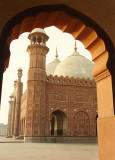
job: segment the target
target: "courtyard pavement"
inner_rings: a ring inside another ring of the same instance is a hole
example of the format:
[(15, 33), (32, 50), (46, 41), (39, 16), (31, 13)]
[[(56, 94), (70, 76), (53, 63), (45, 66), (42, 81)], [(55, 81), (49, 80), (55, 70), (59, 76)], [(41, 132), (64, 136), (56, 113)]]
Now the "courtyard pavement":
[(15, 140), (12, 138), (6, 138), (0, 137), (0, 160), (98, 160), (98, 147), (97, 143), (66, 143), (68, 144), (62, 143), (23, 143), (23, 141), (21, 140)]

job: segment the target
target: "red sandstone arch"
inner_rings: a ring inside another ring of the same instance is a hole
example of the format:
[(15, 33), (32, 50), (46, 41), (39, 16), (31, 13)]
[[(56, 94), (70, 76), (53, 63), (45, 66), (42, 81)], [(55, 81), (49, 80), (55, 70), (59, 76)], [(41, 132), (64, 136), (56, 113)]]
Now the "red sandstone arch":
[[(112, 83), (111, 81), (111, 77), (107, 67), (107, 64), (109, 56), (107, 49), (106, 51), (105, 43), (98, 35), (94, 29), (86, 25), (84, 22), (77, 18), (73, 17), (62, 10), (59, 9), (59, 10), (49, 12), (47, 11), (43, 11), (39, 12), (36, 16), (30, 16), (30, 15), (22, 20), (20, 23), (21, 24), (16, 24), (12, 29), (10, 37), (7, 38), (7, 42), (9, 46), (11, 42), (11, 41), (16, 39), (20, 36), (19, 35), (25, 32), (31, 32), (31, 30), (37, 27), (42, 28), (48, 27), (50, 26), (54, 26), (58, 28), (64, 32), (70, 33), (75, 39), (79, 40), (84, 44), (85, 48), (89, 50), (92, 56), (92, 60), (94, 61), (95, 65), (94, 72), (93, 70), (93, 75), (97, 83), (98, 81), (100, 86), (100, 81), (106, 78), (107, 78), (105, 83)], [(106, 94), (105, 97), (109, 97), (111, 102), (111, 107), (109, 104), (109, 107), (112, 109), (108, 109), (108, 103), (107, 103), (106, 107), (106, 111), (101, 108), (104, 112), (105, 115), (112, 115), (114, 114), (113, 103), (112, 86), (110, 89), (109, 87), (109, 92), (104, 91)], [(106, 98), (102, 99), (101, 100), (99, 95), (98, 97), (98, 104), (101, 104), (105, 105), (105, 102), (104, 102)], [(8, 67), (9, 57), (8, 57), (5, 62), (4, 70), (5, 69)], [(99, 91), (101, 95), (103, 91), (100, 90)], [(104, 116), (99, 113), (99, 115)], [(110, 95), (109, 93), (110, 91)]]
[[(110, 64), (111, 62), (114, 63), (114, 54), (113, 56), (114, 51), (114, 47), (108, 35), (101, 35), (102, 39), (99, 37), (97, 33), (99, 32), (92, 28), (96, 28), (94, 23), (93, 27), (90, 26), (85, 24), (92, 23), (92, 21), (88, 19), (88, 23), (84, 23), (85, 20), (81, 20), (82, 16), (80, 18), (76, 18), (77, 16), (73, 15), (79, 13), (76, 11), (71, 14), (72, 9), (67, 15), (67, 7), (66, 9), (60, 6), (58, 6), (58, 10), (57, 11), (49, 9), (49, 5), (48, 7), (40, 11), (39, 11), (38, 15), (32, 14), (32, 12), (28, 13), (28, 17), (26, 16), (21, 19), (21, 21), (19, 17), (19, 21), (15, 23), (12, 22), (17, 19), (13, 19), (11, 23), (12, 25), (9, 30), (9, 25), (4, 27), (4, 30), (1, 37), (0, 42), (0, 55), (3, 59), (1, 65), (1, 69), (2, 67), (0, 74), (2, 78), (3, 67), (4, 65), (4, 71), (8, 66), (10, 53), (7, 47), (8, 43), (9, 46), (11, 41), (19, 37), (20, 34), (26, 32), (26, 31), (30, 31), (35, 27), (40, 27), (42, 28), (54, 25), (55, 26), (65, 32), (67, 32), (71, 34), (76, 39), (80, 40), (91, 53), (95, 64), (95, 66), (93, 74), (95, 79), (97, 83), (97, 88), (98, 108), (98, 112), (99, 116), (98, 121), (98, 137), (100, 156), (101, 159), (109, 158), (114, 159), (114, 155), (115, 127), (115, 123), (113, 97), (115, 85), (115, 76), (114, 72), (115, 68), (113, 64)], [(110, 58), (110, 62), (108, 63), (108, 67), (111, 72), (111, 75), (109, 72), (107, 68), (107, 64), (108, 58)], [(5, 33), (8, 29), (11, 34), (5, 34)], [(108, 51), (111, 56), (111, 58), (108, 54)], [(1, 56), (3, 54), (5, 54), (5, 56)], [(6, 45), (6, 40), (7, 38), (7, 43)], [(112, 83), (112, 79), (113, 77), (113, 81)], [(103, 31), (103, 29), (100, 30)], [(40, 18), (42, 17), (43, 19)], [(5, 65), (4, 63), (5, 60)], [(111, 76), (112, 73), (112, 78)], [(1, 90), (1, 85), (0, 88)], [(115, 102), (115, 97), (114, 100)]]
[[(54, 118), (53, 124), (52, 126), (52, 122), (51, 123), (51, 131), (53, 128), (53, 132), (54, 132), (54, 128), (55, 124), (54, 122), (58, 123), (57, 124), (56, 127), (56, 131), (57, 132), (52, 134), (54, 135), (62, 135), (60, 136), (68, 134), (66, 133), (67, 131), (67, 117), (66, 112), (65, 114), (62, 110), (58, 109), (52, 112), (50, 118), (51, 116), (51, 120), (50, 121), (52, 121), (52, 118), (53, 120)], [(58, 132), (59, 130), (59, 134)]]
[[(94, 22), (88, 19), (88, 23), (87, 23), (83, 22), (86, 20), (81, 20), (82, 16), (79, 18), (73, 14), (77, 14), (79, 12), (75, 11), (72, 15), (70, 11), (69, 14), (66, 9), (62, 7), (60, 10), (60, 6), (59, 6), (57, 11), (53, 10), (50, 10), (48, 5), (47, 8), (43, 9), (40, 12), (38, 8), (38, 15), (30, 13), (28, 16), (22, 17), (24, 18), (18, 21), (20, 22), (12, 24), (15, 26), (9, 27), (13, 29), (8, 31), (12, 34), (8, 34), (3, 33), (8, 29), (7, 25), (6, 28), (5, 28), (0, 40), (0, 53), (5, 55), (3, 60), (2, 69), (4, 65), (4, 71), (8, 66), (10, 53), (7, 47), (8, 43), (9, 46), (11, 41), (19, 37), (20, 34), (29, 31), (29, 32), (35, 27), (40, 27), (42, 28), (54, 25), (55, 26), (63, 31), (71, 34), (76, 39), (80, 40), (91, 53), (93, 58), (92, 58), (95, 64), (93, 75), (97, 83), (97, 88), (98, 110), (98, 116), (99, 114), (98, 123), (98, 137), (100, 156), (103, 159), (110, 157), (111, 154), (114, 160), (114, 155), (115, 127), (115, 119), (114, 115), (115, 111), (114, 112), (113, 96), (115, 88), (115, 82), (111, 80), (113, 79), (111, 78), (115, 79), (114, 69), (115, 71), (114, 62), (114, 48), (112, 43), (108, 35), (103, 35), (100, 37), (97, 30), (93, 28), (96, 28), (94, 23), (93, 27), (90, 26), (92, 25), (86, 25), (89, 23), (93, 23)], [(12, 23), (17, 19), (13, 19)], [(108, 58), (110, 58), (109, 64), (108, 62)], [(109, 69), (111, 71), (111, 75), (109, 71)], [(105, 153), (109, 153), (107, 155), (107, 157)], [(7, 43), (6, 45), (6, 40), (7, 38)], [(1, 77), (2, 75), (2, 71), (1, 71)], [(47, 12), (48, 10), (49, 9), (49, 12)], [(103, 29), (100, 30), (103, 31)], [(109, 55), (110, 53), (111, 57)], [(4, 41), (5, 38), (5, 43)], [(5, 65), (4, 63), (5, 60)], [(107, 67), (108, 64), (108, 69)], [(115, 102), (115, 97), (114, 100)], [(112, 150), (110, 149), (113, 148)], [(112, 73), (112, 77), (111, 76)]]
[(56, 109), (52, 111), (51, 110), (50, 119), (52, 115), (52, 114), (57, 111), (63, 112), (66, 116), (67, 118), (67, 114), (64, 110), (60, 109), (56, 108), (58, 109)]
[[(32, 29), (39, 27), (39, 28), (43, 28), (51, 26), (54, 26), (58, 28), (64, 32), (70, 33), (74, 38), (80, 41), (84, 44), (85, 48), (89, 50), (91, 52), (93, 59), (94, 63), (96, 58), (105, 52), (106, 54), (105, 64), (102, 64), (103, 71), (104, 70), (106, 70), (106, 63), (108, 59), (108, 52), (106, 51), (104, 41), (100, 38), (98, 36), (96, 32), (91, 28), (87, 26), (80, 20), (76, 18), (73, 18), (66, 13), (65, 13), (62, 11), (52, 11), (51, 13), (45, 12), (41, 12), (37, 14), (38, 15), (34, 17), (30, 16), (25, 18), (21, 23), (16, 25), (12, 28), (11, 35), (11, 36), (7, 38), (8, 45), (10, 45), (11, 41), (12, 41), (18, 38), (20, 35), (21, 34), (25, 32), (31, 32)], [(8, 57), (5, 63), (5, 70), (8, 66), (8, 63), (9, 59)], [(94, 74), (95, 76), (95, 73)]]

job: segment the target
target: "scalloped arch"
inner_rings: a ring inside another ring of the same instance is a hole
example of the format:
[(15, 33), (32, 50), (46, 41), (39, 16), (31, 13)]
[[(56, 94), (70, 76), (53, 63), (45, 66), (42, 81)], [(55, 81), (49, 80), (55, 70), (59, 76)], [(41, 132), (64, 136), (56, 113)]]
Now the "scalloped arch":
[(67, 14), (62, 11), (55, 11), (51, 13), (46, 12), (42, 12), (38, 13), (35, 17), (30, 16), (25, 18), (20, 24), (15, 25), (12, 29), (10, 37), (7, 38), (11, 40), (11, 41), (18, 38), (20, 35), (21, 34), (25, 32), (31, 32), (32, 29), (39, 27), (39, 28), (43, 28), (51, 26), (55, 26), (56, 27), (64, 32), (70, 33), (75, 39), (79, 40), (84, 44), (85, 48), (89, 48), (88, 47), (92, 42), (98, 38), (97, 34), (91, 27), (87, 27), (81, 20), (73, 18)]
[[(95, 62), (101, 54), (105, 53), (106, 56), (104, 57), (107, 58), (103, 61), (106, 62), (102, 64), (101, 69), (98, 68), (98, 67), (94, 69), (93, 77), (94, 76), (96, 76), (101, 72), (105, 71), (107, 68), (108, 55), (108, 51), (105, 49), (107, 48), (103, 39), (99, 37), (105, 37), (99, 33), (98, 32), (99, 29), (93, 29), (93, 27), (91, 27), (91, 21), (94, 27), (95, 26), (94, 28), (98, 27), (94, 25), (94, 22), (90, 20), (91, 19), (80, 14), (80, 13), (76, 11), (75, 10), (72, 16), (71, 12), (68, 12), (69, 7), (61, 5), (61, 7), (58, 6), (57, 9), (51, 10), (51, 7), (49, 10), (45, 8), (40, 11), (37, 11), (37, 13), (35, 15), (31, 13), (31, 12), (22, 19), (21, 18), (20, 23), (17, 24), (17, 23), (13, 25), (10, 34), (7, 38), (7, 43), (9, 47), (11, 42), (11, 41), (17, 39), (20, 35), (21, 34), (25, 32), (31, 32), (32, 29), (39, 27), (39, 28), (43, 28), (51, 26), (55, 26), (56, 27), (64, 32), (70, 33), (74, 38), (80, 41), (84, 44), (85, 48), (89, 50), (92, 56), (92, 60)], [(9, 58), (7, 57), (5, 64), (4, 71), (8, 66), (9, 62)], [(88, 19), (86, 23), (86, 18)], [(107, 37), (107, 36), (108, 35), (104, 36)], [(104, 35), (104, 30), (103, 33)], [(76, 16), (75, 14), (76, 12)]]

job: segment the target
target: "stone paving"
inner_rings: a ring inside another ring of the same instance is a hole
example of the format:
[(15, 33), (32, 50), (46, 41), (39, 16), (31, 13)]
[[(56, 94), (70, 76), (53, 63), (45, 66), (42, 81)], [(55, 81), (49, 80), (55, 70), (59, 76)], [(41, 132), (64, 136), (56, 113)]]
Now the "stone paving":
[(4, 138), (0, 137), (0, 160), (98, 160), (98, 145), (95, 143), (55, 143), (23, 143), (23, 141), (21, 140), (15, 140), (12, 138)]

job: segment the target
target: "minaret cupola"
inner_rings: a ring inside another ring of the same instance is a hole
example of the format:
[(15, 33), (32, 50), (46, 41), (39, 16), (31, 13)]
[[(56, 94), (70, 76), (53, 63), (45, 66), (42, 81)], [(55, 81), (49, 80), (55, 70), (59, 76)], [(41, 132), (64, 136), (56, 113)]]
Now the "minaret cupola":
[(31, 45), (36, 45), (34, 44), (42, 45), (46, 45), (46, 42), (49, 38), (46, 34), (44, 29), (38, 28), (36, 28), (32, 30), (31, 34), (29, 34), (28, 38), (30, 39), (31, 43)]
[(18, 71), (17, 76), (18, 74), (18, 82), (21, 82), (22, 72), (23, 71), (22, 68), (19, 68)]
[(44, 29), (38, 28), (36, 28), (29, 34), (28, 39), (30, 40), (30, 44), (27, 49), (27, 50), (29, 54), (30, 60), (29, 65), (29, 69), (41, 69), (45, 70), (46, 60), (46, 54), (48, 53), (49, 49), (46, 45), (46, 41), (47, 41), (49, 37), (46, 34)]

